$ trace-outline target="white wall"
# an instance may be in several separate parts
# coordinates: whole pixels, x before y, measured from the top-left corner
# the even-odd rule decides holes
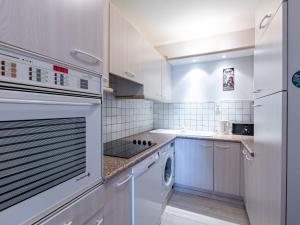
[[[200,102],[209,101],[232,100],[249,100],[253,99],[253,56],[210,62],[173,66],[172,73],[173,102]],[[223,68],[235,67],[235,91],[223,91]]]

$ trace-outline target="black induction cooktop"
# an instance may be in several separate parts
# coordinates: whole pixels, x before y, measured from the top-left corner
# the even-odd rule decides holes
[[[144,140],[134,140],[130,141],[128,140],[120,139],[114,141],[108,142],[104,144],[104,155],[106,156],[110,156],[115,157],[128,159],[146,150],[155,145],[157,144],[150,141]]]

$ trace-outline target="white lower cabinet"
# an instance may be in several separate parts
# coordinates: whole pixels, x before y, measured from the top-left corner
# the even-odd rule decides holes
[[[213,142],[211,141],[191,139],[177,138],[175,144],[175,181],[176,185],[177,185],[198,190],[202,190],[213,191]]]
[[[133,189],[132,182],[132,173],[130,168],[129,170],[122,173],[118,176],[109,181],[105,186],[105,203],[104,212],[105,218],[104,225],[132,225],[132,187]]]
[[[243,193],[242,187],[241,164],[241,143],[217,141],[202,140],[183,138],[176,139],[175,152],[175,182],[177,187],[187,189],[213,192],[216,194],[222,194],[226,196],[241,197]]]
[[[49,218],[43,222],[39,223],[41,225],[62,225],[66,224],[77,225],[103,225],[104,223],[103,211],[104,205],[104,189],[102,185],[94,190],[80,198],[73,203],[66,207],[58,213]]]
[[[214,192],[231,195],[240,196],[242,195],[242,191],[240,187],[241,183],[240,181],[241,177],[241,148],[240,143],[228,142],[223,142],[215,141],[214,144]]]

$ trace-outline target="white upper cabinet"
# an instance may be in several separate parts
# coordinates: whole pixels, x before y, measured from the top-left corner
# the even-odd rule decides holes
[[[143,74],[144,94],[146,98],[154,100],[161,101],[162,97],[162,65],[161,63],[162,57],[149,43],[145,41],[144,44],[144,53]]]
[[[287,90],[286,63],[286,53],[284,50],[284,43],[286,43],[286,35],[284,31],[285,21],[284,17],[286,13],[286,3],[283,3],[274,16],[268,27],[263,35],[259,41],[257,41],[256,45],[254,61],[254,86],[255,98],[257,98],[271,94],[283,90]]]
[[[142,81],[141,70],[141,60],[143,48],[143,38],[135,29],[120,13],[116,7],[112,4],[110,4],[110,73],[141,83]]]
[[[256,42],[260,39],[263,34],[267,29],[274,16],[275,15],[277,10],[280,6],[280,4],[284,1],[282,0],[258,0],[256,5],[255,14],[255,38]]]
[[[74,1],[66,0],[28,0],[24,1],[14,0],[0,0],[0,41],[23,49],[49,57],[70,64],[90,70],[98,73],[102,73],[103,43],[104,0],[78,0]]]
[[[162,101],[165,102],[172,102],[172,85],[171,70],[171,66],[167,61],[166,59],[162,59]]]

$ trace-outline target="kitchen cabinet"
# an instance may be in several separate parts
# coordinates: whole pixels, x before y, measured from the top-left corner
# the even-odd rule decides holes
[[[132,173],[131,168],[111,180],[105,184],[105,201],[104,214],[105,218],[104,225],[132,225],[132,194],[133,188]]]
[[[259,215],[259,207],[256,207],[257,202],[254,202],[258,200],[258,180],[256,179],[259,172],[259,170],[257,175],[256,172],[257,168],[255,168],[255,158],[250,155],[245,147],[244,146],[242,150],[243,156],[242,164],[244,175],[244,202],[249,219],[251,224],[259,224],[257,215]]]
[[[171,70],[171,66],[167,61],[166,59],[162,59],[162,101],[165,102],[172,102],[172,85]]]
[[[253,225],[279,225],[284,224],[285,214],[285,203],[286,167],[286,138],[286,127],[284,126],[286,118],[286,104],[287,92],[280,92],[269,96],[255,100],[254,118],[255,126],[255,156],[253,161],[256,169],[255,174],[255,183],[257,183],[254,202],[257,212],[254,216],[254,221]]]
[[[144,54],[143,75],[144,93],[145,97],[151,99],[161,101],[162,97],[162,63],[161,65],[162,60],[162,56],[146,41],[144,43]]]
[[[214,192],[219,193],[237,196],[241,196],[242,192],[240,187],[241,173],[241,148],[240,143],[215,141],[214,144]]]
[[[191,139],[177,138],[175,144],[175,184],[177,185],[196,190],[213,191],[213,142],[211,141]]]
[[[14,46],[76,66],[90,70],[98,73],[102,73],[103,61],[103,46],[104,6],[104,0],[79,0],[75,1],[63,0],[58,1],[48,0],[30,0],[26,1],[12,0],[0,0],[0,42]]]
[[[276,12],[283,0],[259,0],[256,2],[255,17],[255,41],[258,42],[262,36],[264,32],[268,29],[268,27]]]
[[[143,38],[136,30],[120,13],[116,7],[112,4],[110,4],[110,73],[123,77],[127,79],[141,83],[142,81],[141,71],[142,69],[142,65],[143,46],[144,42]]]
[[[103,224],[104,219],[103,215],[104,201],[104,190],[103,186],[100,186],[67,206],[56,214],[51,217],[46,219],[38,224],[43,225],[55,225],[62,224],[83,225],[88,225]]]
[[[272,19],[268,27],[262,36],[261,39],[256,42],[256,45],[254,61],[254,88],[255,98],[258,98],[264,96],[283,90],[287,90],[287,77],[282,75],[282,73],[287,70],[284,68],[286,55],[285,48],[286,38],[286,32],[284,32],[284,27],[287,27],[285,18],[286,10],[286,3],[283,3],[281,7],[278,9],[277,13],[273,15]]]

